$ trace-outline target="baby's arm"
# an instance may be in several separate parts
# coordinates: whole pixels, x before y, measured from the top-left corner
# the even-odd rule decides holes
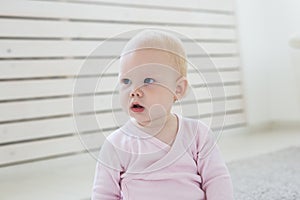
[[[120,192],[120,187],[119,183],[120,177],[120,172],[116,170],[112,169],[109,168],[98,162],[96,167],[96,171],[93,188],[92,195],[92,200],[117,200],[121,199]]]
[[[112,145],[107,142],[102,146],[100,154],[99,159],[96,166],[96,170],[93,187],[92,196],[92,200],[117,200],[121,199],[120,178],[121,169],[119,160],[117,155]]]
[[[215,144],[215,140],[212,136],[210,132],[209,132],[206,138],[205,143],[202,147],[198,154],[198,172],[202,179],[202,188],[205,192],[207,200],[233,200],[233,191],[231,179],[230,175],[224,161],[221,156],[218,146]]]

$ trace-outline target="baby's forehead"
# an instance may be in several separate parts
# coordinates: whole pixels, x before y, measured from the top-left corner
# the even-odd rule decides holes
[[[178,77],[180,76],[179,72],[172,67],[167,65],[156,63],[149,63],[145,64],[129,68],[126,70],[121,70],[119,75],[122,77],[136,78],[141,77],[149,77],[163,79],[165,78],[166,79],[173,77]]]
[[[123,55],[120,59],[120,73],[128,73],[128,72],[133,70],[137,71],[144,72],[148,71],[151,72],[159,70],[166,71],[166,70],[173,71],[177,69],[176,64],[173,59],[173,55],[168,52],[154,49],[146,49],[144,50],[139,50],[128,53]]]

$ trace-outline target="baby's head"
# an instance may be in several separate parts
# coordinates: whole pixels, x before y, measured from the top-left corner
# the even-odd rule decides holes
[[[187,69],[187,63],[186,54],[181,40],[176,37],[170,33],[162,31],[156,30],[144,30],[133,37],[126,45],[123,50],[121,55],[121,59],[127,58],[126,57],[129,53],[134,52],[141,50],[151,49],[153,50],[164,51],[168,57],[170,59],[174,62],[172,66],[183,76],[186,77]]]
[[[120,60],[120,70],[119,74],[120,88],[120,96],[122,108],[141,125],[145,126],[149,124],[154,120],[166,119],[170,114],[172,106],[176,100],[181,99],[184,95],[187,89],[187,79],[186,81],[187,66],[186,55],[181,41],[170,33],[156,30],[146,30],[141,32],[132,38],[123,49]]]

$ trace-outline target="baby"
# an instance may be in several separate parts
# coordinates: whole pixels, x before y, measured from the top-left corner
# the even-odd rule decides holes
[[[108,136],[101,149],[97,165],[92,196],[92,200],[108,200],[112,199],[135,200],[205,200],[233,200],[233,195],[231,179],[226,166],[222,159],[218,148],[209,128],[200,121],[184,117],[178,114],[172,113],[172,107],[176,101],[180,101],[184,96],[188,87],[188,82],[186,78],[187,64],[185,51],[180,40],[171,34],[163,31],[153,30],[145,30],[133,37],[124,48],[120,60],[119,83],[119,90],[121,107],[131,117],[123,126]]]

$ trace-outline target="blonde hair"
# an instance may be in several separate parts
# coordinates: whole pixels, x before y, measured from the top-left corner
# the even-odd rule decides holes
[[[127,43],[122,51],[121,57],[125,55],[134,51],[146,49],[152,49],[161,50],[166,52],[170,54],[174,59],[176,66],[175,66],[180,74],[185,77],[186,77],[187,71],[187,67],[186,54],[182,43],[180,39],[179,39],[173,35],[171,33],[159,30],[152,29],[148,29],[139,33],[129,40],[129,42]]]

